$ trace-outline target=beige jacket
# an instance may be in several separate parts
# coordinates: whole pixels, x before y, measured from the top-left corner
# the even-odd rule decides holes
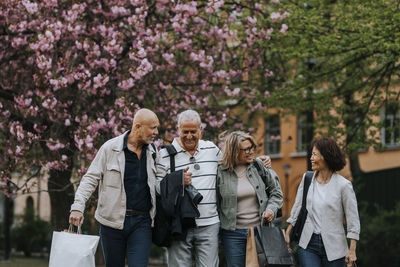
[[[351,182],[338,174],[334,172],[329,183],[329,190],[326,196],[326,200],[327,204],[323,214],[321,214],[322,221],[321,230],[321,234],[328,260],[331,261],[344,257],[348,251],[348,247],[345,230],[343,224],[344,219],[346,219],[347,225],[347,238],[352,239],[359,240],[360,228],[360,222],[358,212],[356,197]],[[306,249],[314,230],[313,203],[313,195],[315,180],[315,173],[314,175],[307,194],[307,202],[306,206],[308,214],[299,242],[299,246]],[[297,192],[296,199],[291,211],[291,215],[287,222],[295,226],[302,203],[304,180],[304,175]]]
[[[98,204],[95,213],[96,220],[103,225],[117,229],[123,229],[126,210],[126,195],[124,185],[125,155],[123,149],[123,139],[127,132],[119,136],[109,140],[101,146],[95,158],[92,162],[86,174],[84,175],[76,192],[74,202],[71,207],[71,210],[77,210],[83,213],[85,208],[85,204],[98,185]],[[150,213],[153,226],[156,205],[155,194],[156,172],[155,163],[153,157],[153,153],[158,156],[152,145],[149,144],[146,155],[147,159],[146,166],[147,164],[148,184],[150,190],[152,206]]]

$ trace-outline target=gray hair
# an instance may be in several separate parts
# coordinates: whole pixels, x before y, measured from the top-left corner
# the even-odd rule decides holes
[[[201,127],[201,119],[199,114],[197,111],[189,109],[184,111],[179,114],[178,115],[178,128],[180,128],[180,125],[182,121],[188,121],[197,120],[199,124],[199,127]]]

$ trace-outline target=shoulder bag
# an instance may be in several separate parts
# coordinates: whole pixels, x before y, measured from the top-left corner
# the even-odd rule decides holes
[[[306,200],[308,191],[314,172],[312,171],[307,171],[305,177],[303,191],[302,204],[301,209],[298,216],[295,224],[293,228],[290,236],[290,240],[295,242],[298,243],[300,239],[301,235],[307,216],[308,213],[306,207]]]
[[[260,166],[260,162],[256,160],[255,159],[254,165],[256,168],[258,173],[265,185],[266,189],[267,197],[270,198],[270,195],[267,189],[267,178],[265,172],[263,172],[262,168],[264,168],[264,166]],[[277,216],[275,217],[279,218],[282,217],[282,208],[279,208],[277,211]],[[279,179],[277,182],[280,183]]]

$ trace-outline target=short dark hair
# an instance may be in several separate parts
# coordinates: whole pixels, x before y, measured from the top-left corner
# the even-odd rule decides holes
[[[312,143],[312,148],[315,147],[317,148],[323,157],[324,160],[327,164],[329,169],[334,172],[343,169],[346,164],[345,154],[344,153],[338,145],[334,139],[325,137],[323,138],[315,139]]]

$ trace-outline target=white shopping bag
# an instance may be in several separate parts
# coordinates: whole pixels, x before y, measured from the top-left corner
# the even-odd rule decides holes
[[[50,255],[49,263],[49,267],[95,267],[95,254],[99,240],[99,236],[76,234],[68,232],[58,232],[54,231],[53,234]],[[78,229],[78,233],[81,231]]]

